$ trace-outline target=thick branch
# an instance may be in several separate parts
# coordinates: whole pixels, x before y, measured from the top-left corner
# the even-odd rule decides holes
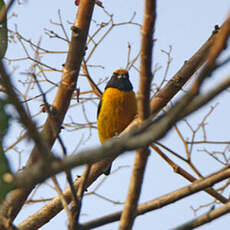
[[[184,85],[199,68],[204,64],[207,59],[210,49],[213,45],[217,35],[217,31],[214,31],[214,32],[211,36],[202,46],[189,60],[185,61],[184,65],[182,67],[169,81],[163,89],[161,89],[157,96],[151,100],[151,113],[153,114],[157,114],[180,90]]]

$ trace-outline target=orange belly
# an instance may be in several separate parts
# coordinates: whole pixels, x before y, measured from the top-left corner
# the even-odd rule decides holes
[[[102,97],[102,101],[97,123],[98,128],[98,132],[99,138],[102,143],[106,140],[122,132],[134,118],[137,112],[137,108],[135,92],[131,91],[121,91],[115,88],[107,88],[104,93]]]

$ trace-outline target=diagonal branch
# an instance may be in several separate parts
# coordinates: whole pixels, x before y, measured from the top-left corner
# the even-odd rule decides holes
[[[153,114],[157,114],[181,89],[185,84],[200,67],[206,62],[209,52],[215,41],[219,30],[215,30],[210,37],[200,48],[189,60],[185,61],[184,65],[181,68],[168,82],[163,89],[161,89],[157,96],[151,100],[151,113]]]

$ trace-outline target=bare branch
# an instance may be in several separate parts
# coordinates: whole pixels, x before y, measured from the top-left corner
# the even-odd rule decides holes
[[[178,92],[182,87],[191,77],[205,62],[207,58],[209,51],[213,44],[216,38],[217,32],[218,31],[214,31],[210,38],[205,42],[202,46],[189,60],[185,61],[184,65],[182,67],[171,79],[162,90],[161,89],[159,93],[151,102],[151,111],[153,114],[157,114]]]
[[[165,206],[181,199],[187,196],[195,193],[204,189],[212,186],[217,182],[216,179],[219,181],[223,180],[229,177],[230,173],[230,169],[223,169],[225,170],[221,170],[217,173],[213,174],[210,176],[196,181],[190,185],[182,188],[153,200],[144,203],[138,206],[136,215],[141,215],[154,210],[161,208]],[[81,229],[82,230],[90,229],[98,227],[107,224],[111,223],[115,221],[119,221],[122,211],[120,211],[88,222],[84,224],[82,224]],[[27,229],[22,229],[25,230]]]

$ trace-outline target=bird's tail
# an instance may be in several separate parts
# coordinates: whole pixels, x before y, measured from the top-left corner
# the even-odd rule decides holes
[[[111,163],[110,166],[104,171],[104,175],[108,176],[110,174],[112,165]]]

